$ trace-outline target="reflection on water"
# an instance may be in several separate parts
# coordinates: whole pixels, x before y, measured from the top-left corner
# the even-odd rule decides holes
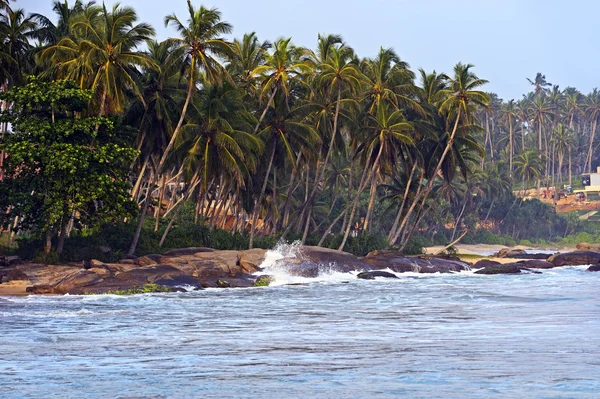
[[[587,273],[582,266],[545,271],[542,275],[482,276],[467,273],[369,281],[356,280],[353,275],[323,277],[302,285],[132,296],[85,296],[0,298],[0,398],[142,398],[235,398],[357,398],[436,397],[453,398],[560,397],[595,398],[600,390],[600,289],[600,273]]]

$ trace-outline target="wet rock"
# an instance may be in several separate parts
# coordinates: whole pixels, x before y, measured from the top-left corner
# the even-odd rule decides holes
[[[196,279],[190,276],[184,275],[179,275],[175,276],[171,275],[164,278],[159,279],[154,281],[154,284],[173,289],[191,287],[196,290],[202,288],[200,282]]]
[[[359,258],[349,253],[325,248],[310,246],[303,246],[300,250],[297,256],[301,260],[321,265],[332,271],[344,272],[372,270],[372,266]]]
[[[556,266],[552,263],[548,262],[544,260],[524,260],[517,262],[527,268],[538,269],[548,269],[553,268]]]
[[[238,264],[243,272],[246,273],[251,274],[261,270],[260,267],[265,258],[266,250],[260,249],[252,249],[250,250],[242,251],[239,257]]]
[[[321,267],[327,268],[330,266],[324,266],[318,263],[311,261],[295,258],[284,258],[275,262],[275,266],[280,269],[284,270],[288,274],[294,276],[309,278],[313,278],[317,277],[320,273]]]
[[[492,266],[500,265],[501,263],[499,262],[487,259],[480,259],[471,267],[474,269],[478,269],[487,267]]]
[[[190,247],[188,248],[183,248],[171,250],[164,253],[163,255],[169,257],[174,257],[188,255],[193,255],[196,253],[210,252],[214,252],[215,250],[211,248],[197,247]]]
[[[381,271],[370,271],[366,272],[358,273],[357,278],[362,279],[369,280],[373,280],[377,277],[392,278],[399,278],[394,274],[389,272]]]
[[[157,262],[153,259],[147,256],[141,256],[143,257],[139,257],[136,261],[137,265],[142,266],[148,266],[157,264]]]
[[[519,274],[523,271],[539,274],[541,272],[536,272],[532,271],[523,265],[525,263],[517,262],[513,262],[515,263],[510,263],[494,265],[491,265],[484,268],[475,272],[475,274],[495,275],[496,274]]]
[[[581,265],[596,264],[600,263],[600,253],[598,252],[583,250],[579,250],[563,254],[559,253],[548,258],[548,262],[552,263],[556,266],[572,266]]]
[[[600,264],[596,264],[589,267],[586,271],[589,272],[600,272]]]
[[[394,272],[401,273],[409,272],[420,273],[444,273],[459,272],[470,268],[468,264],[464,262],[451,260],[442,259],[435,257],[407,257],[398,252],[381,252],[376,255],[363,258],[364,262],[370,264],[373,269],[384,269],[388,268]]]
[[[522,253],[524,254],[512,255],[506,256],[506,258],[518,259],[533,260],[547,260],[551,255],[544,253]]]

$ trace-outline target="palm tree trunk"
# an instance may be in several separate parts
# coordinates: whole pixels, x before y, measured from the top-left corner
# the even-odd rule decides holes
[[[370,227],[370,223],[371,217],[373,210],[375,197],[376,193],[377,183],[378,177],[377,179],[377,175],[372,181],[371,185],[370,196],[369,202],[365,219],[363,226],[363,231],[365,231]]]
[[[513,171],[513,133],[512,116],[510,116],[509,119],[509,165],[510,177],[512,177]]]
[[[360,186],[352,207],[352,209],[343,239],[341,244],[338,249],[338,250],[342,251],[345,245],[351,229],[354,217],[356,212],[356,208],[359,201],[360,196],[365,187],[370,184],[371,180],[373,179],[377,172],[379,167],[379,163],[383,150],[383,145],[380,145],[379,151],[374,163],[371,171],[366,181]]]
[[[276,142],[271,145],[273,146],[268,166],[263,183],[258,201],[255,205],[255,208],[253,212],[252,223],[250,233],[249,245],[249,249],[252,249],[253,247],[254,236],[256,231],[256,225],[260,209],[264,196],[268,182],[269,175],[272,167],[276,150]]]
[[[152,181],[148,187],[147,192],[143,206],[139,216],[138,221],[134,235],[128,253],[130,256],[134,255],[136,249],[138,244],[141,233],[142,227],[148,210],[149,204],[151,201],[151,196],[155,182],[155,177],[156,173],[151,173],[150,181]]]
[[[137,196],[144,174],[149,162],[149,157],[146,157],[139,174],[136,182],[132,190],[131,199],[134,200]]]
[[[276,85],[270,96],[266,106],[265,107],[262,113],[254,130],[254,134],[256,134],[257,133],[260,126],[260,125],[264,119],[268,110],[272,103],[274,99],[274,97],[278,89],[278,85],[277,87]]]
[[[403,210],[406,203],[407,198],[417,165],[417,162],[414,162],[411,171],[404,193],[403,197],[398,213],[390,230],[387,237],[389,243],[395,231],[398,226]]]
[[[288,226],[290,205],[291,203],[291,197],[293,194],[294,188],[294,184],[301,158],[301,152],[298,152],[296,161],[294,169],[293,168],[288,188],[284,207],[283,216],[278,223],[278,230],[285,226],[286,227]]]
[[[192,57],[190,73],[190,77],[188,90],[185,102],[177,125],[174,131],[168,144],[163,153],[156,171],[157,175],[161,173],[167,158],[171,150],[183,124],[190,101],[192,97],[193,91],[195,84],[194,75],[196,62],[196,58]]]
[[[195,174],[190,183],[190,186],[186,193],[183,197],[175,206],[176,208],[163,234],[159,243],[159,247],[162,247],[177,217],[183,206],[176,206],[180,203],[184,201],[189,198],[195,189],[202,180],[197,178],[197,174]]]
[[[155,224],[154,231],[156,232],[158,231],[160,216],[160,212],[162,208],[163,198],[164,200],[164,195],[166,187],[167,178],[166,174],[163,174],[162,178],[162,182],[159,195],[158,202],[154,215],[155,219]]]
[[[569,186],[572,187],[572,163],[571,148],[569,148]]]
[[[592,122],[591,126],[592,126],[590,134],[590,140],[588,153],[587,160],[587,168],[589,173],[592,173],[592,161],[593,145],[597,123],[596,119],[595,118]]]

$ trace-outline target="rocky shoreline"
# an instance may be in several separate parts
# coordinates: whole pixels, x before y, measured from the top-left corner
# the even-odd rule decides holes
[[[82,264],[48,265],[21,262],[17,257],[0,257],[0,295],[39,294],[98,294],[120,292],[133,292],[149,285],[159,288],[163,291],[177,291],[208,288],[224,288],[264,286],[272,282],[272,276],[264,274],[260,266],[263,262],[267,251],[260,249],[237,251],[216,250],[208,248],[183,248],[160,254],[126,258],[116,263],[106,263],[95,260],[87,261]],[[564,266],[591,265],[587,271],[600,271],[600,252],[589,249],[551,255],[545,254],[529,254],[524,251],[506,249],[495,254],[496,260],[483,258],[472,264],[454,256],[439,256],[427,255],[408,257],[393,251],[376,251],[361,258],[345,252],[317,247],[304,246],[294,257],[280,259],[277,263],[282,265],[290,275],[305,277],[317,277],[320,273],[333,271],[345,273],[356,272],[358,278],[371,279],[378,277],[396,278],[396,273],[454,273],[467,270],[476,269],[475,274],[496,274],[541,273],[541,270]]]

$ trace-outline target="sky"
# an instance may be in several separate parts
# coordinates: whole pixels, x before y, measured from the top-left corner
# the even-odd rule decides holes
[[[562,87],[573,86],[585,93],[600,85],[600,54],[598,41],[597,18],[600,14],[600,1],[594,0],[333,0],[208,0],[201,2],[193,0],[194,6],[217,7],[222,13],[222,18],[234,26],[233,37],[240,37],[245,33],[255,31],[260,39],[273,41],[280,37],[291,37],[294,44],[314,48],[319,34],[340,33],[348,45],[354,48],[360,57],[374,57],[381,47],[392,47],[404,61],[408,62],[415,72],[419,69],[450,73],[457,62],[474,64],[474,73],[490,82],[483,89],[497,93],[503,99],[519,99],[531,88],[526,78],[533,79],[537,72],[544,73],[548,82]],[[182,21],[188,18],[185,0],[121,0],[121,4],[133,7],[142,21],[152,24],[159,40],[175,35],[173,29],[164,27],[164,16],[174,12]],[[52,15],[52,0],[20,0],[11,6],[24,8],[28,12],[37,12],[48,16]],[[106,0],[107,7],[116,1]]]

